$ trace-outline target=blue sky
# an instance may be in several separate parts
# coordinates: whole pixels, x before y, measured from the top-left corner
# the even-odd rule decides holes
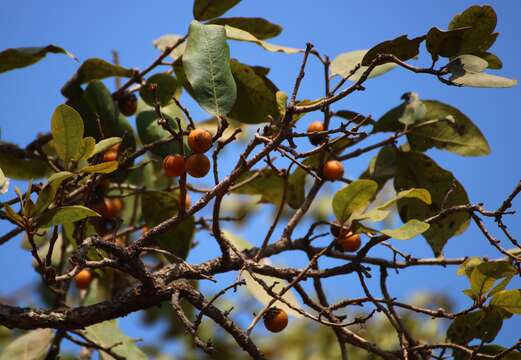
[[[49,2],[20,0],[5,2],[0,13],[0,48],[56,44],[72,52],[82,61],[93,56],[111,60],[111,50],[117,49],[123,66],[145,68],[158,54],[151,41],[166,33],[184,34],[191,19],[192,1],[155,1],[151,2],[94,0],[78,2],[59,0]],[[439,100],[459,108],[478,125],[489,141],[493,153],[488,157],[465,158],[449,153],[434,151],[428,152],[441,166],[452,171],[466,189],[472,202],[484,202],[489,209],[495,209],[521,178],[519,133],[521,126],[518,115],[521,111],[521,88],[503,89],[480,89],[447,87],[428,76],[417,75],[398,69],[367,83],[366,91],[354,94],[334,108],[359,111],[377,118],[390,108],[399,104],[401,93],[415,90],[422,98]],[[367,48],[379,42],[404,34],[415,36],[423,34],[433,25],[445,29],[451,17],[471,5],[484,3],[472,1],[378,1],[370,3],[340,0],[316,1],[244,0],[226,16],[254,16],[263,17],[284,27],[283,33],[270,42],[295,47],[304,47],[306,42],[312,42],[319,51],[333,58],[342,52]],[[65,56],[51,55],[36,65],[0,75],[0,126],[3,140],[26,144],[39,132],[48,132],[51,111],[64,100],[58,91],[79,65]],[[489,1],[498,14],[499,22],[497,28],[501,35],[491,50],[503,59],[504,67],[498,74],[521,80],[521,53],[518,48],[521,31],[521,1]],[[455,269],[417,269],[402,271],[399,280],[391,274],[391,284],[396,296],[406,298],[415,289],[448,291],[461,307],[469,304],[460,291],[466,287],[466,280],[454,276]],[[248,64],[270,66],[270,79],[282,90],[290,93],[302,56],[269,53],[252,44],[232,43],[232,56]],[[19,239],[0,247],[0,267],[16,275],[0,278],[0,295],[7,295],[15,289],[36,280],[29,253],[19,250]],[[446,257],[469,255],[497,256],[472,225],[465,234],[450,241],[445,250]],[[322,66],[312,59],[301,88],[300,98],[316,98],[322,96]],[[418,256],[432,256],[422,238],[410,242],[396,244],[402,249]],[[520,319],[509,321],[498,341],[507,345],[518,338],[514,329],[521,327]],[[264,225],[268,211],[263,211],[251,227],[241,233],[255,244],[259,241],[258,231],[250,230]],[[365,169],[369,156],[345,163],[348,177],[355,177]],[[208,238],[197,254],[190,255],[193,261],[202,261],[216,249]],[[134,324],[135,317],[130,317],[123,322],[132,335],[145,338],[150,336]],[[281,254],[278,261],[302,266],[303,258],[288,258]],[[510,221],[510,229],[515,234],[521,234],[521,221]],[[197,119],[207,116],[185,97]],[[303,127],[321,114],[311,114],[302,121]],[[430,55],[423,53],[419,64],[427,64]],[[327,282],[330,290],[344,279]],[[9,227],[0,222],[0,230],[5,231]],[[346,283],[354,286],[354,279],[348,279]],[[11,198],[14,191],[0,198]],[[511,286],[521,287],[519,280]],[[388,255],[384,250],[376,254]]]

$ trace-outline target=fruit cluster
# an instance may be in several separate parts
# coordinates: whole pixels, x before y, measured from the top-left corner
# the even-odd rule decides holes
[[[210,161],[204,153],[210,149],[212,145],[212,136],[209,131],[202,129],[193,129],[188,136],[188,144],[192,152],[192,154],[185,158],[183,155],[178,154],[166,156],[163,161],[163,168],[166,175],[173,177],[180,176],[186,172],[193,177],[200,178],[206,176],[210,169]]]

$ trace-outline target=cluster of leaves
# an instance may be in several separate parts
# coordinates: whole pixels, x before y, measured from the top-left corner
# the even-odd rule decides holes
[[[449,240],[467,230],[471,217],[468,194],[455,176],[424,153],[434,147],[463,156],[484,156],[490,153],[488,142],[473,121],[453,106],[433,100],[424,100],[414,93],[404,94],[402,104],[390,110],[377,120],[346,110],[329,111],[329,104],[341,99],[328,94],[322,99],[293,101],[268,78],[269,68],[245,64],[231,57],[227,40],[250,42],[268,51],[292,54],[311,51],[275,45],[266,41],[282,32],[281,27],[262,18],[221,17],[241,0],[196,0],[187,36],[168,34],[153,42],[163,55],[152,66],[141,72],[95,58],[85,60],[61,90],[67,101],[56,108],[51,118],[50,137],[39,139],[24,149],[6,142],[0,142],[0,193],[7,189],[9,178],[30,181],[25,195],[17,189],[19,209],[2,202],[2,215],[28,236],[24,245],[38,261],[36,268],[48,286],[52,286],[52,276],[67,270],[64,260],[71,256],[75,259],[86,237],[110,237],[117,246],[124,248],[134,240],[132,233],[142,228],[156,229],[187,211],[178,199],[186,188],[185,176],[179,182],[164,176],[158,164],[166,155],[190,153],[183,136],[195,125],[188,112],[179,102],[184,90],[213,118],[197,125],[213,126],[223,134],[225,121],[235,128],[255,124],[266,124],[262,138],[269,141],[282,128],[288,140],[300,134],[293,131],[307,109],[324,111],[329,122],[330,114],[347,121],[334,134],[342,134],[326,141],[310,153],[296,152],[298,148],[281,146],[276,149],[299,165],[281,172],[273,165],[260,169],[245,169],[227,190],[234,194],[252,196],[262,202],[306,212],[307,181],[310,174],[323,183],[321,165],[329,159],[346,160],[362,154],[346,150],[374,134],[392,133],[390,138],[367,150],[380,149],[359,179],[345,179],[346,185],[335,193],[327,210],[343,226],[372,238],[406,240],[422,235],[438,258]],[[496,14],[490,6],[472,6],[452,19],[447,30],[432,28],[425,34],[411,39],[406,35],[378,44],[371,49],[353,51],[336,56],[328,69],[330,76],[357,84],[373,76],[381,75],[399,66],[435,75],[443,82],[451,85],[485,87],[511,87],[517,81],[485,73],[486,69],[501,69],[500,58],[488,51],[495,41]],[[475,339],[481,340],[480,354],[497,354],[505,350],[490,343],[495,339],[505,319],[521,312],[521,291],[505,289],[518,270],[509,262],[469,258],[459,271],[470,279],[471,288],[465,291],[475,304],[471,309],[457,316],[447,330],[447,338],[455,344],[472,347]],[[206,221],[191,214],[177,224],[152,235],[154,247],[159,250],[147,260],[151,268],[160,269],[172,262],[183,263],[195,246],[194,237],[198,230],[209,230]],[[146,359],[145,353],[110,320],[87,327],[76,334],[119,356],[135,359]],[[249,292],[264,305],[272,304],[273,297],[265,289],[282,294],[277,305],[296,318],[302,318],[301,307],[293,291],[285,291],[280,278],[245,271],[243,275]],[[88,295],[77,293],[74,302],[84,305],[110,300],[124,288],[135,285],[137,280],[108,268],[98,268]],[[30,358],[44,358],[56,336],[50,329],[40,329],[29,332],[11,343],[2,354],[1,359],[16,358],[32,344]],[[46,47],[10,49],[0,52],[0,72],[28,66],[53,53],[71,54],[56,45]],[[95,205],[106,198],[121,198],[126,207],[117,219],[107,219]],[[118,107],[131,93],[139,95],[134,127]],[[418,57],[423,42],[431,56],[432,66],[424,69],[415,68],[404,62]],[[145,310],[145,322],[154,323],[162,318],[174,319],[169,306]],[[228,232],[221,233],[238,252],[252,249],[253,245]],[[87,251],[83,262],[111,258],[106,248]],[[394,194],[382,204],[374,202],[380,191],[391,181]],[[396,209],[403,224],[395,229],[381,225]],[[129,79],[112,93],[102,80],[112,77]],[[404,316],[407,327],[420,336],[418,320]],[[182,324],[175,318],[168,329],[169,335],[179,335]],[[168,56],[173,58],[166,71],[151,74]],[[116,160],[105,161],[103,154],[118,145]],[[332,332],[324,336],[324,348],[333,341]],[[438,71],[433,68],[441,58],[448,60]],[[184,313],[193,318],[193,308],[185,304]],[[33,185],[32,180],[47,178],[47,184]],[[116,239],[119,228],[133,229]],[[301,329],[294,336],[297,343],[304,338]],[[355,123],[356,130],[346,134],[346,126]],[[225,339],[219,339],[222,353],[226,354]],[[270,259],[260,259],[258,265],[271,265]],[[102,359],[112,358],[109,352],[100,351]],[[514,360],[520,353],[511,350],[509,357]],[[464,358],[465,354],[455,350],[455,358]],[[392,352],[400,347],[394,343],[388,347]],[[354,355],[362,360],[365,356],[355,350]],[[371,339],[379,344],[386,340]],[[371,325],[383,329],[384,324]]]

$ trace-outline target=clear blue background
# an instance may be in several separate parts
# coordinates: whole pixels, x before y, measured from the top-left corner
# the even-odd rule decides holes
[[[72,52],[82,61],[93,56],[111,60],[111,50],[117,49],[123,66],[145,68],[158,54],[151,44],[153,40],[166,33],[184,34],[192,17],[192,1],[72,1],[58,0],[47,1],[4,1],[0,15],[0,48],[56,44]],[[490,143],[493,152],[489,157],[466,158],[438,151],[429,152],[441,166],[452,171],[466,188],[472,202],[484,202],[487,208],[495,209],[521,178],[519,135],[521,131],[519,116],[521,108],[521,88],[505,89],[479,89],[447,87],[430,76],[413,74],[400,69],[368,82],[366,91],[354,94],[334,108],[359,111],[377,118],[390,108],[398,104],[402,93],[415,90],[423,99],[436,99],[453,105],[468,115],[481,129]],[[284,33],[270,42],[301,48],[309,41],[321,52],[333,58],[344,51],[368,48],[377,43],[404,34],[415,36],[423,34],[432,26],[446,28],[451,17],[477,2],[471,1],[375,1],[370,3],[340,0],[317,1],[245,0],[229,12],[226,16],[261,16],[284,26]],[[0,124],[3,139],[25,145],[33,139],[37,132],[48,132],[50,116],[55,106],[63,102],[59,89],[74,72],[79,64],[61,55],[50,55],[35,66],[0,74]],[[470,304],[460,291],[467,286],[466,279],[455,277],[455,268],[416,268],[402,272],[399,279],[391,273],[391,288],[395,296],[403,299],[417,290],[436,290],[449,292],[461,308]],[[521,33],[521,1],[490,1],[498,14],[499,22],[497,28],[501,35],[491,50],[502,58],[505,67],[498,74],[521,80],[519,41]],[[253,44],[232,43],[232,56],[248,64],[271,66],[270,77],[279,88],[287,92],[291,91],[302,55],[269,54]],[[0,247],[0,268],[4,275],[0,279],[0,296],[8,296],[17,289],[38,280],[31,266],[31,255],[19,248],[19,238]],[[465,234],[450,241],[445,250],[446,257],[470,255],[498,256],[472,225]],[[311,59],[299,98],[316,98],[322,96],[323,74],[321,64]],[[327,281],[329,292],[335,286],[334,298],[357,295],[356,280],[350,277]],[[266,226],[266,216],[271,213],[266,210],[243,235],[258,245]],[[509,321],[496,342],[508,345],[518,339],[521,322],[516,319]],[[218,250],[210,239],[201,238],[201,245],[189,259],[197,262],[214,256]],[[123,319],[123,325],[132,336],[153,340],[155,332],[143,331],[136,321],[136,315]],[[431,256],[431,252],[422,239],[397,244],[400,248],[417,256]],[[347,176],[354,177],[364,171],[369,156],[346,162]],[[277,260],[295,266],[304,264],[304,259],[298,255],[294,259],[283,253]],[[521,234],[521,221],[515,219],[509,223],[513,234]],[[193,107],[195,118],[202,119],[207,115]],[[429,55],[422,52],[423,64],[428,64]],[[374,254],[389,256],[388,251],[380,250]],[[0,232],[10,228],[4,223],[0,223]],[[310,114],[303,123],[303,127],[314,118]],[[12,190],[0,199],[13,198]],[[520,288],[520,281],[514,281],[511,285]],[[186,104],[194,104],[184,96]],[[230,162],[237,160],[230,153]],[[210,184],[209,176],[204,182]]]

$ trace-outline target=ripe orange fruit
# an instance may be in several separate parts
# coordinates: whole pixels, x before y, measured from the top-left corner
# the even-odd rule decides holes
[[[329,160],[324,164],[323,169],[323,175],[328,179],[332,181],[338,180],[342,178],[344,173],[344,168],[341,162],[340,162],[336,160]]]
[[[137,103],[138,105],[137,97],[133,94],[131,94],[127,93],[117,100],[119,110],[122,114],[126,116],[130,116],[134,115],[137,110]]]
[[[85,269],[84,269],[79,272],[79,273],[75,275],[74,280],[75,283],[78,289],[87,289],[89,286],[91,282],[92,278],[91,272]]]
[[[361,239],[359,234],[354,234],[350,231],[345,235],[340,237],[336,240],[340,250],[347,252],[354,252],[358,250],[360,248],[361,244]]]
[[[287,313],[283,310],[275,307],[271,307],[273,308],[268,309],[264,315],[264,324],[267,329],[272,332],[276,333],[281,331],[287,326],[288,322],[288,317]]]
[[[117,160],[118,154],[117,150],[112,150],[110,149],[106,151],[103,156],[103,162],[108,162]]]
[[[172,177],[179,176],[183,174],[185,170],[185,158],[181,155],[178,154],[174,155],[169,155],[164,158],[163,163],[163,168],[166,175]]]
[[[212,136],[210,132],[204,129],[194,129],[189,133],[188,138],[188,144],[192,151],[192,152],[200,154],[204,153],[210,149],[212,145]]]
[[[324,125],[323,123],[319,121],[314,121],[316,122],[313,122],[308,126],[307,131],[309,137],[309,141],[314,145],[318,145],[324,141],[326,137],[327,136],[319,134],[315,134],[313,133],[324,131],[325,129]]]
[[[209,172],[210,168],[210,161],[205,155],[201,154],[193,154],[187,158],[186,163],[186,171],[192,176],[197,178],[201,178],[205,176]]]
[[[93,205],[93,209],[100,214],[103,218],[115,218],[120,216],[122,210],[124,205],[121,199],[117,198],[105,198],[101,201]]]

